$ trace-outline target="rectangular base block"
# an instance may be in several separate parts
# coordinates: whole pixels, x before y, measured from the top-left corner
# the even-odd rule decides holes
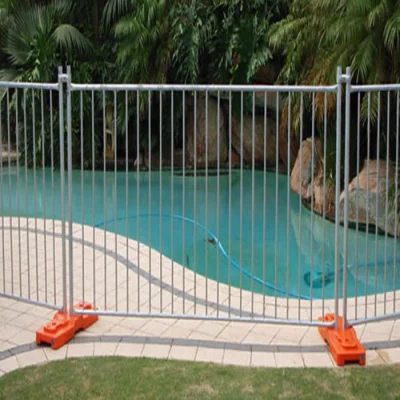
[[[357,363],[360,365],[365,365],[366,361],[366,352],[364,348],[357,338],[354,328],[350,327],[344,329],[343,317],[339,317],[339,329],[332,328],[320,327],[319,331],[323,339],[328,345],[331,353],[338,366],[343,366],[347,363]],[[327,314],[324,319],[324,322],[331,322],[335,319],[333,314]],[[319,318],[322,322],[323,319]]]
[[[98,315],[76,315],[68,316],[60,311],[54,315],[53,320],[45,325],[36,332],[36,344],[46,343],[51,345],[52,349],[57,349],[61,347],[72,339],[78,331],[85,330],[98,320]],[[78,309],[84,309],[89,310],[93,309],[91,305],[87,303],[80,303],[75,307]]]

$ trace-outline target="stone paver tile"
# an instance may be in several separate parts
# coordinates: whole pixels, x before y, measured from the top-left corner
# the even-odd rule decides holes
[[[270,343],[276,345],[282,344],[289,345],[299,345],[302,339],[307,332],[309,328],[307,327],[298,327],[288,326],[280,329]]]
[[[167,359],[168,357],[171,346],[170,344],[160,344],[146,343],[143,348],[142,357]]]
[[[190,361],[194,361],[196,357],[197,350],[197,346],[186,346],[172,345],[170,351],[168,358],[171,359]]]
[[[381,356],[386,363],[391,364],[395,364],[400,363],[400,348],[394,348],[392,349],[378,350],[379,355]]]
[[[285,352],[275,352],[275,358],[277,367],[304,367],[304,362],[301,354],[299,353]]]
[[[77,358],[82,357],[93,356],[94,352],[94,343],[73,343],[68,345],[67,354],[67,358]]]
[[[94,356],[110,356],[114,355],[118,345],[118,342],[95,342],[94,345]]]
[[[9,341],[17,345],[21,345],[35,342],[36,337],[34,333],[30,331],[23,329],[10,338]]]
[[[366,353],[366,365],[368,366],[385,365],[386,363],[379,353],[377,351],[371,350],[367,350]]]
[[[258,367],[274,367],[275,369],[276,365],[275,354],[272,352],[252,352],[251,361],[251,366]]]
[[[134,357],[140,357],[142,353],[144,345],[144,344],[140,343],[136,343],[120,342],[117,347],[114,354],[115,356]]]
[[[49,362],[50,361],[62,360],[66,358],[67,350],[67,346],[64,346],[56,350],[51,349],[50,347],[44,347],[43,350]]]
[[[8,341],[1,341],[0,344],[0,351],[3,351],[8,350],[16,346],[15,345],[15,344]]]
[[[390,339],[392,333],[394,321],[383,321],[378,323],[371,323],[366,325],[360,340],[364,343],[368,342],[387,340],[391,340]]]
[[[305,334],[302,338],[300,344],[302,346],[323,345],[325,344],[325,342],[322,338],[317,328],[316,327],[314,328],[310,328]]]
[[[86,332],[95,334],[100,335],[106,332],[112,328],[117,325],[117,321],[115,321],[107,319],[100,317],[96,322],[87,329],[86,328]]]
[[[175,327],[179,327],[190,330],[196,330],[196,328],[202,324],[202,321],[200,320],[189,320],[181,319],[183,320],[178,320],[174,325]]]
[[[197,331],[192,331],[190,335],[189,334],[188,339],[199,340],[213,340],[215,339],[211,336]]]
[[[330,357],[328,352],[324,353],[316,352],[304,352],[302,354],[305,366],[308,367],[314,368],[316,367],[320,367],[324,368],[331,367],[333,366],[331,357]]]
[[[140,334],[146,334],[150,336],[159,336],[163,334],[169,327],[167,324],[159,322],[155,320],[151,320],[139,330],[136,332],[140,332]]]
[[[196,332],[198,332],[215,338],[226,328],[227,324],[227,323],[212,321],[204,321],[203,323],[196,328]]]
[[[7,373],[17,369],[21,367],[20,366],[19,364],[16,356],[12,356],[10,357],[0,361],[0,370],[1,370]]]
[[[8,341],[18,333],[21,331],[21,328],[14,327],[10,325],[3,325],[0,329],[0,340],[7,341]]]
[[[176,325],[172,325],[174,326],[170,327],[164,332],[160,335],[161,337],[178,338],[188,338],[192,332],[193,331],[178,326]]]
[[[150,321],[146,318],[140,318],[128,317],[124,319],[118,324],[121,326],[129,329],[133,332],[134,332],[140,329]]]
[[[216,348],[198,347],[197,353],[196,356],[196,361],[210,362],[217,363],[221,363],[223,359],[224,349],[222,348]]]
[[[35,331],[41,327],[46,321],[44,321],[39,317],[27,314],[21,314],[16,318],[11,321],[10,320],[10,324],[16,327],[32,331]]]
[[[242,351],[229,349],[225,349],[223,359],[223,364],[236,365],[245,366],[249,366],[251,361],[251,350],[250,347],[248,351]]]
[[[27,366],[40,364],[46,362],[47,360],[46,356],[43,350],[44,349],[37,349],[35,350],[23,353],[17,355],[18,362],[20,366],[21,367],[25,367]]]
[[[227,341],[242,342],[244,338],[248,335],[253,327],[253,324],[241,323],[237,323],[235,324],[230,324],[218,335],[217,339]]]

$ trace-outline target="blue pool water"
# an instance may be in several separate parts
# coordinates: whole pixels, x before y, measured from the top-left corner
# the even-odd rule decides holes
[[[302,206],[298,195],[289,190],[286,176],[270,173],[243,171],[243,176],[237,171],[219,177],[219,186],[217,176],[197,177],[173,175],[170,171],[136,173],[110,172],[72,171],[73,221],[94,226],[139,240],[198,273],[221,282],[271,295],[332,298],[334,294],[334,225],[311,213]],[[400,258],[400,247],[393,238],[360,232],[349,230],[349,292],[350,296],[370,294],[400,287],[400,280],[397,276],[395,257]],[[0,207],[5,215],[17,215],[61,219],[60,174],[49,169],[26,172],[21,168],[18,180],[15,169],[3,169],[3,181],[0,193]],[[323,285],[318,284],[318,274],[324,269],[327,277]],[[311,286],[307,275],[315,278]],[[20,200],[19,211],[17,206],[18,192]],[[341,246],[344,231],[341,227]]]

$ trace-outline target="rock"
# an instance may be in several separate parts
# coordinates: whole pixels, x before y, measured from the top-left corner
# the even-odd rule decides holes
[[[300,195],[302,199],[310,203],[313,201],[313,210],[320,214],[324,214],[324,202],[325,204],[325,216],[334,216],[335,186],[327,182],[324,183],[323,156],[323,148],[321,140],[317,139],[314,140],[314,146],[311,138],[304,140],[297,155],[291,175],[291,187],[293,191]],[[314,149],[314,157],[312,154]]]
[[[185,145],[187,165],[193,167],[196,158],[196,164],[198,168],[205,168],[206,164],[206,100],[204,96],[197,95],[196,125],[196,156],[194,149],[194,109],[193,98],[188,103],[188,108],[186,116],[186,143]],[[228,154],[228,147],[224,114],[220,106],[219,119],[219,132],[218,129],[218,103],[213,97],[208,96],[208,119],[207,160],[209,168],[217,167],[218,161],[218,139],[219,141],[219,162],[220,166],[225,164]]]
[[[264,166],[264,115],[256,115],[254,125],[254,160],[256,166]],[[253,149],[253,124],[252,115],[243,114],[243,160],[246,165],[252,165]],[[276,125],[274,119],[267,117],[266,152],[266,160],[267,166],[276,166],[276,135],[275,137]],[[233,115],[232,117],[232,148],[241,156],[241,121]]]
[[[400,230],[400,223],[398,223],[397,232],[395,230],[395,222],[396,218],[393,203],[389,200],[388,214],[387,223],[385,218],[386,204],[386,161],[380,160],[366,160],[362,169],[358,175],[349,183],[349,222],[357,222],[357,206],[358,208],[358,223],[367,224],[375,226],[393,236],[399,236]],[[394,167],[389,163],[388,175],[389,179],[389,193],[390,191],[390,186],[394,184]],[[345,193],[343,191],[340,197],[340,203],[341,219],[343,222],[344,216],[344,207]],[[367,219],[367,207],[368,209],[368,222]],[[400,210],[400,204],[398,204],[398,210]],[[378,204],[378,213],[377,210],[377,202]]]
[[[253,80],[260,83],[270,85],[275,83],[278,77],[280,69],[278,65],[271,62],[267,65],[261,66],[256,72],[253,76]]]

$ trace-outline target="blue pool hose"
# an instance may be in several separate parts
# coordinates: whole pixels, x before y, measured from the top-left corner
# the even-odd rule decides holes
[[[311,297],[303,295],[299,295],[291,292],[288,292],[269,283],[264,281],[258,277],[253,275],[249,270],[240,266],[237,262],[230,258],[225,249],[215,234],[208,229],[202,224],[190,218],[178,215],[151,213],[149,214],[132,215],[127,217],[120,217],[101,222],[96,224],[95,227],[99,228],[107,224],[117,221],[124,221],[142,217],[162,217],[178,219],[195,225],[207,232],[208,236],[215,241],[221,253],[228,261],[232,265],[246,276],[258,283],[278,293],[305,300],[311,300]],[[328,282],[334,275],[334,271],[330,272],[327,272],[322,280],[323,275],[316,269],[313,274],[313,281],[319,282],[326,281]],[[311,272],[304,273],[304,279],[309,285],[311,278]],[[375,266],[376,262],[371,262],[364,264],[360,264],[361,267]],[[395,261],[399,263],[400,259],[386,260],[386,264]],[[378,262],[378,265],[383,265],[385,262]],[[318,288],[318,284],[313,284],[314,287]],[[339,271],[339,272],[343,271],[343,266]]]

